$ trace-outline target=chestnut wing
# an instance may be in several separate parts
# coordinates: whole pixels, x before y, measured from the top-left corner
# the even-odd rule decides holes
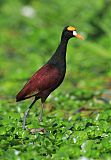
[[[25,99],[26,99],[35,95],[42,91],[49,89],[53,89],[52,90],[56,88],[60,82],[61,80],[61,74],[59,70],[53,65],[47,64],[45,65],[36,72],[32,77],[26,84],[21,91],[17,94],[16,99],[18,101]]]

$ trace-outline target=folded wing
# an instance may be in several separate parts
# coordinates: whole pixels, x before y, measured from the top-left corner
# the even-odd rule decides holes
[[[49,64],[47,64],[45,65],[37,71],[25,85],[22,90],[18,93],[16,97],[16,101],[20,101],[31,97],[36,95],[43,91],[50,89],[52,89],[52,91],[55,87],[56,88],[59,83],[61,78],[59,70],[54,66]]]

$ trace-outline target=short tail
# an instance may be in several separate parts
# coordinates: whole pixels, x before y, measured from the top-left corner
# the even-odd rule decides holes
[[[39,99],[41,98],[35,94],[36,95],[27,96],[25,97],[20,95],[22,94],[18,93],[16,97],[16,102],[17,102],[28,99],[35,96],[37,101]]]

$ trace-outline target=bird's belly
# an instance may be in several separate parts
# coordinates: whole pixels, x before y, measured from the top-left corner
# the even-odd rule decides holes
[[[47,89],[46,90],[42,90],[41,88],[41,91],[37,94],[41,99],[43,103],[50,94],[52,92],[57,88],[59,87],[63,80],[65,76],[65,73],[59,80],[58,78],[58,82],[57,80],[53,85],[53,86],[49,84]]]

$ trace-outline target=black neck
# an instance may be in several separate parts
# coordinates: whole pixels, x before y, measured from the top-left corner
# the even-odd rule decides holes
[[[59,64],[57,63],[61,63],[62,65],[63,61],[65,64],[66,60],[66,53],[67,47],[68,39],[66,39],[63,37],[61,37],[61,41],[56,51],[49,61],[50,62]]]

